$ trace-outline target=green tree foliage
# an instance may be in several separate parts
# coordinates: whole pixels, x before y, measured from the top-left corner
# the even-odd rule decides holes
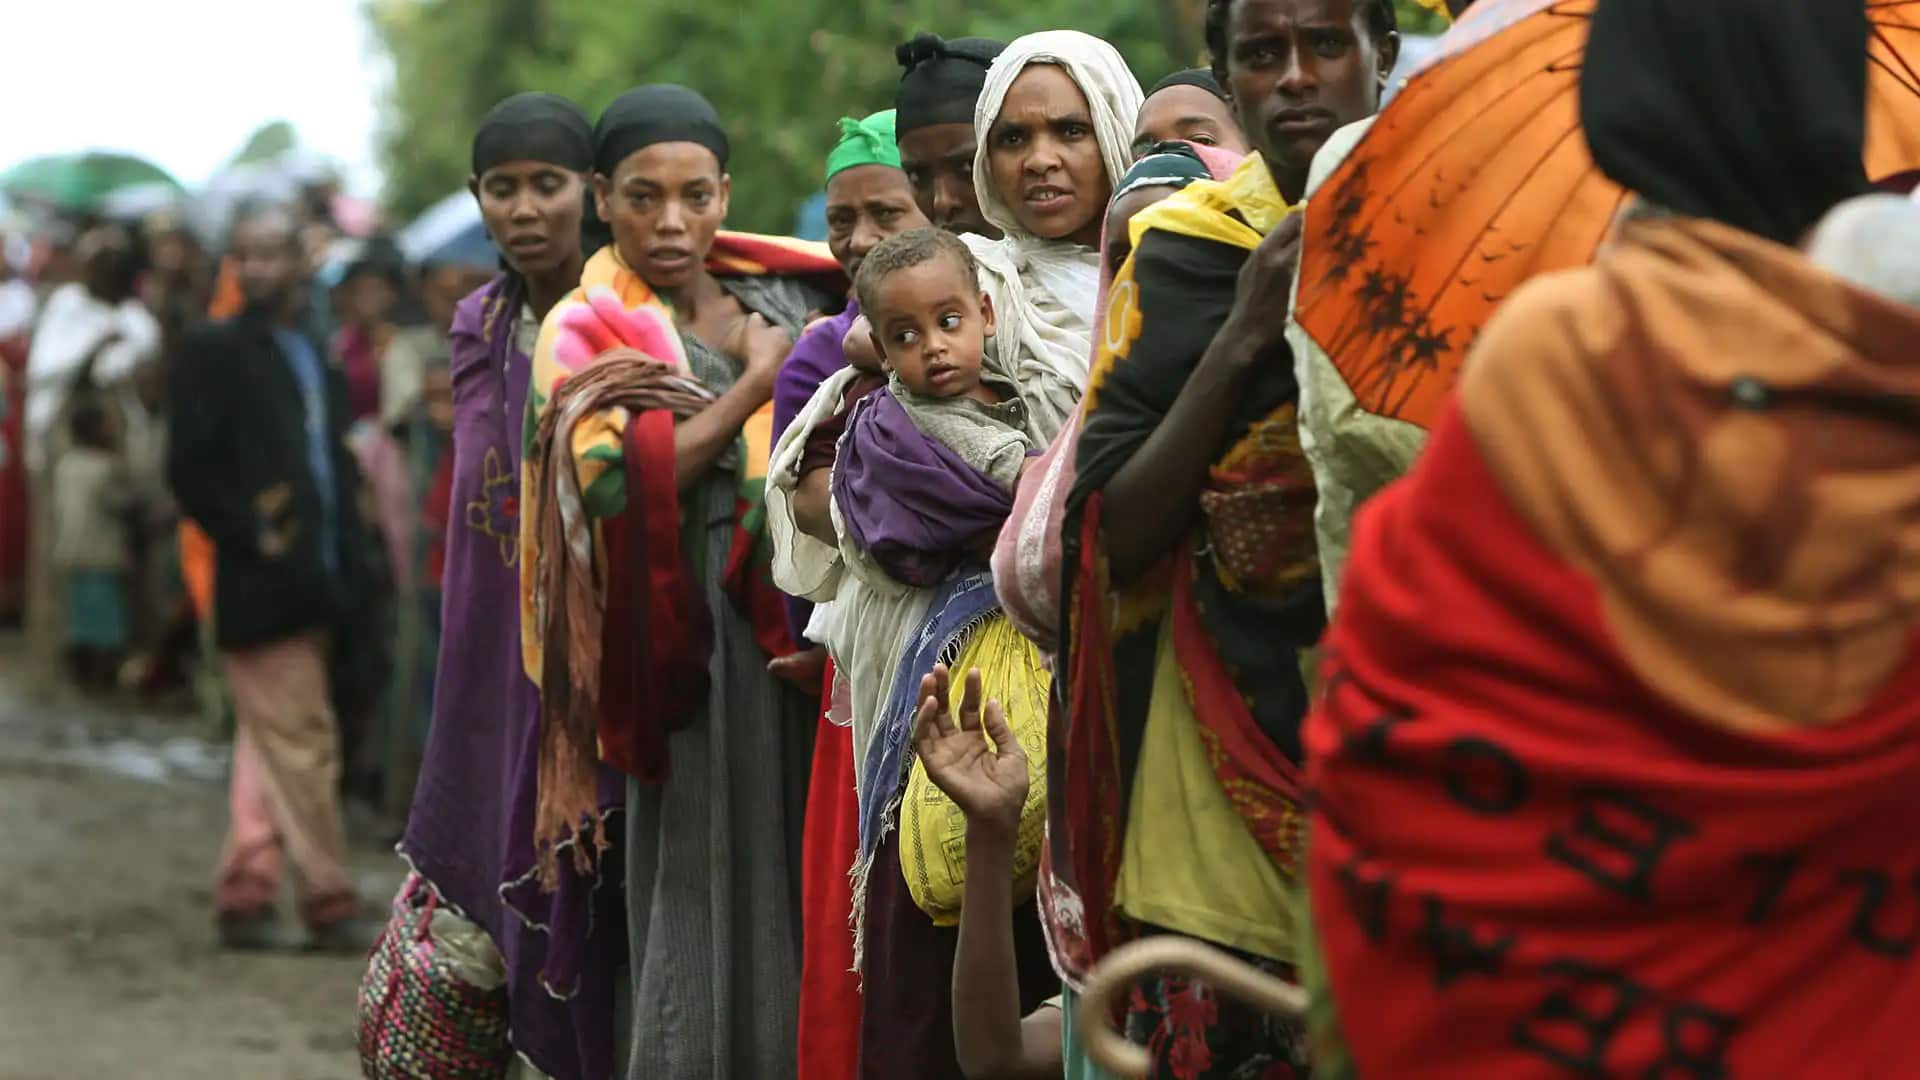
[[[1144,82],[1204,59],[1199,24],[1206,0],[759,0],[648,0],[643,4],[607,3],[603,0],[366,0],[367,15],[394,71],[382,134],[388,203],[402,217],[418,211],[465,182],[472,129],[490,104],[520,89],[541,89],[569,95],[593,115],[629,86],[650,82],[680,82],[705,92],[726,119],[736,152],[731,170],[736,178],[731,224],[740,228],[784,232],[798,204],[819,186],[823,157],[837,133],[836,118],[888,107],[899,76],[892,48],[917,31],[1010,38],[1037,29],[1073,27],[1113,41]]]
[[[1447,19],[1442,15],[1410,0],[1395,0],[1398,21],[1401,31],[1408,34],[1435,35],[1442,33],[1447,25]]]

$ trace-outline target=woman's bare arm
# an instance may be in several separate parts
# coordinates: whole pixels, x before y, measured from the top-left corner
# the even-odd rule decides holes
[[[830,487],[831,469],[820,467],[809,471],[801,477],[792,494],[790,503],[796,525],[804,533],[829,545],[837,545],[838,538],[832,523],[830,505],[832,497]]]
[[[743,369],[735,383],[705,410],[675,425],[674,440],[676,485],[683,492],[703,476],[736,437],[749,418],[773,397],[777,372],[792,346],[792,335],[770,323],[756,312],[743,319],[727,350],[742,359]]]
[[[750,370],[713,403],[699,413],[676,424],[674,430],[675,476],[678,489],[684,491],[697,482],[733,442],[748,419],[772,397],[772,377],[757,378]]]
[[[1275,228],[1250,255],[1240,271],[1234,307],[1158,427],[1103,488],[1102,526],[1112,577],[1119,582],[1133,580],[1164,556],[1193,525],[1210,465],[1230,425],[1256,360],[1284,337],[1284,306],[1298,254],[1301,215],[1295,214]]]

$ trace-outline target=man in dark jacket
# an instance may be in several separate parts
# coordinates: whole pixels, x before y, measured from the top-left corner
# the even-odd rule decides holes
[[[344,829],[338,794],[341,750],[326,677],[329,639],[354,593],[357,471],[342,439],[347,422],[344,386],[304,327],[305,274],[294,217],[279,209],[257,209],[237,217],[230,247],[247,301],[245,313],[230,321],[198,329],[184,338],[172,379],[173,422],[168,472],[177,501],[214,542],[216,553],[215,629],[237,716],[231,798],[232,823],[220,866],[217,903],[221,942],[234,949],[277,946],[275,911],[283,857],[292,860],[302,891],[302,916],[319,948],[364,949],[370,940],[344,860]]]

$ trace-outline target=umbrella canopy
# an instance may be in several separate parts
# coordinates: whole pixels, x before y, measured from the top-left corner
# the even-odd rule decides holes
[[[155,212],[180,209],[188,202],[186,193],[168,184],[157,182],[147,182],[117,189],[100,199],[95,209],[103,216],[125,222],[140,222]]]
[[[1411,76],[1365,138],[1308,202],[1296,307],[1296,321],[1324,349],[1363,410],[1426,427],[1438,410],[1481,326],[1516,287],[1539,273],[1586,264],[1608,231],[1625,194],[1595,167],[1579,127],[1579,74],[1594,0],[1479,0],[1441,40],[1424,67]],[[1872,23],[1866,167],[1873,178],[1920,166],[1920,0],[1877,0],[1867,6]]]
[[[438,265],[467,266],[490,269],[498,266],[499,256],[486,231],[477,202],[471,193],[463,190],[447,196],[430,207],[398,234],[397,243],[407,262],[416,265]]]
[[[183,190],[178,181],[158,166],[140,157],[119,153],[91,151],[82,153],[55,155],[27,160],[0,174],[0,190],[17,199],[33,199],[50,203],[64,210],[81,211],[97,209],[101,201],[124,189],[157,186],[176,192]]]
[[[198,194],[194,202],[191,217],[195,230],[203,239],[215,241],[225,236],[234,214],[245,203],[292,205],[302,197],[300,181],[285,170],[271,163],[235,164],[216,174]]]
[[[1436,36],[1407,33],[1401,35],[1401,47],[1394,69],[1390,74],[1387,87],[1382,99],[1383,104],[1393,98],[1411,75],[1425,66],[1436,50],[1440,39]]]

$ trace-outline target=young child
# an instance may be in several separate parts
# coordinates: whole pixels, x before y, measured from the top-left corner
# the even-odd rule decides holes
[[[994,335],[995,319],[991,301],[979,284],[978,265],[971,251],[954,234],[930,227],[907,231],[880,243],[862,263],[856,283],[875,348],[891,381],[890,391],[929,437],[956,440],[948,445],[1009,489],[1031,445],[1025,411],[1014,385],[983,371],[986,340]]]
[[[69,660],[76,683],[89,690],[112,689],[128,635],[124,579],[131,565],[126,516],[134,498],[106,411],[94,402],[80,402],[72,409],[69,419],[72,445],[54,465],[54,562],[65,583]]]
[[[984,368],[985,343],[995,329],[991,302],[979,285],[977,264],[965,244],[944,230],[921,228],[898,234],[875,247],[863,261],[854,284],[889,382],[886,390],[863,399],[850,418],[832,476],[835,507],[846,528],[842,538],[901,583],[914,586],[939,584],[967,565],[982,566],[1011,507],[1011,495],[1031,451],[1040,443],[1015,385]]]

